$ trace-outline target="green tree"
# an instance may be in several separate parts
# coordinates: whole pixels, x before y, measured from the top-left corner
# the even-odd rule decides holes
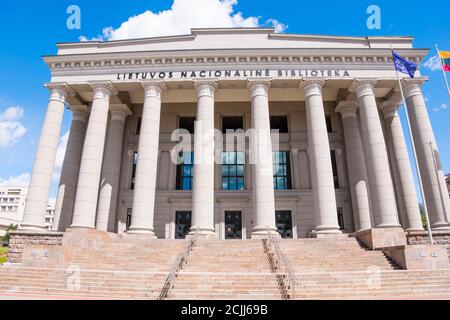
[[[2,237],[1,241],[4,247],[5,246],[9,246],[10,237],[10,233],[13,231],[15,231],[19,228],[17,227],[19,226],[11,224],[8,228],[7,227],[6,233],[4,237]]]

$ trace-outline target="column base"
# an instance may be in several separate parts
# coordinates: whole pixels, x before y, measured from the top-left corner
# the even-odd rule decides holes
[[[440,223],[432,225],[432,231],[450,231],[450,224],[446,223]]]
[[[401,228],[375,228],[366,230],[352,234],[353,238],[354,236],[372,250],[376,250],[407,245],[407,240],[405,231]]]
[[[336,235],[343,234],[339,227],[332,227],[320,226],[311,231],[311,234],[324,235]]]
[[[127,237],[139,237],[149,239],[157,239],[156,235],[155,235],[153,230],[149,229],[137,228],[131,228],[124,234],[126,238]]]
[[[276,238],[281,239],[281,235],[278,232],[276,228],[272,228],[269,230],[266,228],[255,227],[252,232],[251,237],[251,239],[257,239],[255,240],[264,239],[268,239],[270,235]]]
[[[217,239],[217,235],[214,229],[210,229],[195,227],[191,227],[191,229],[189,233],[186,238],[187,239],[192,239],[198,237],[198,238],[209,239]]]

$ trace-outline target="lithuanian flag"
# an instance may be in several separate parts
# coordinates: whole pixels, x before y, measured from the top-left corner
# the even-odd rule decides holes
[[[441,51],[440,50],[439,55],[442,61],[443,69],[444,71],[449,72],[450,72],[450,52]]]

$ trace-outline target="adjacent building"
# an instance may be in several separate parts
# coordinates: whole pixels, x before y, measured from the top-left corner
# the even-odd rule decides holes
[[[5,230],[11,225],[17,225],[22,222],[23,218],[24,209],[26,196],[27,196],[28,189],[19,187],[0,187],[0,235],[4,234]]]
[[[428,49],[414,48],[412,37],[361,37],[278,34],[272,29],[251,28],[247,29],[195,29],[188,35],[104,42],[60,43],[56,55],[43,57],[53,75],[46,85],[50,92],[50,100],[37,152],[22,229],[33,231],[46,229],[46,210],[57,145],[63,116],[72,116],[72,124],[56,202],[54,230],[91,229],[169,239],[185,238],[188,234],[223,239],[256,238],[279,232],[285,239],[354,232],[374,228],[402,228],[408,231],[423,230],[414,181],[398,110],[401,100],[399,84],[392,60],[391,44],[400,55],[420,64],[428,53]],[[450,229],[450,207],[443,170],[438,165],[439,154],[422,91],[422,85],[427,79],[418,72],[413,80],[402,74],[401,83],[407,102],[433,229]],[[246,133],[244,150],[239,148],[239,139],[232,139],[231,147],[211,134],[215,130],[220,133]],[[189,148],[178,149],[181,140]]]

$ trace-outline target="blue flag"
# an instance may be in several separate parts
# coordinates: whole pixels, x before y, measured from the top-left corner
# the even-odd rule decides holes
[[[413,79],[418,66],[414,63],[405,59],[397,54],[393,51],[392,51],[395,67],[397,71],[402,73],[407,74]]]

